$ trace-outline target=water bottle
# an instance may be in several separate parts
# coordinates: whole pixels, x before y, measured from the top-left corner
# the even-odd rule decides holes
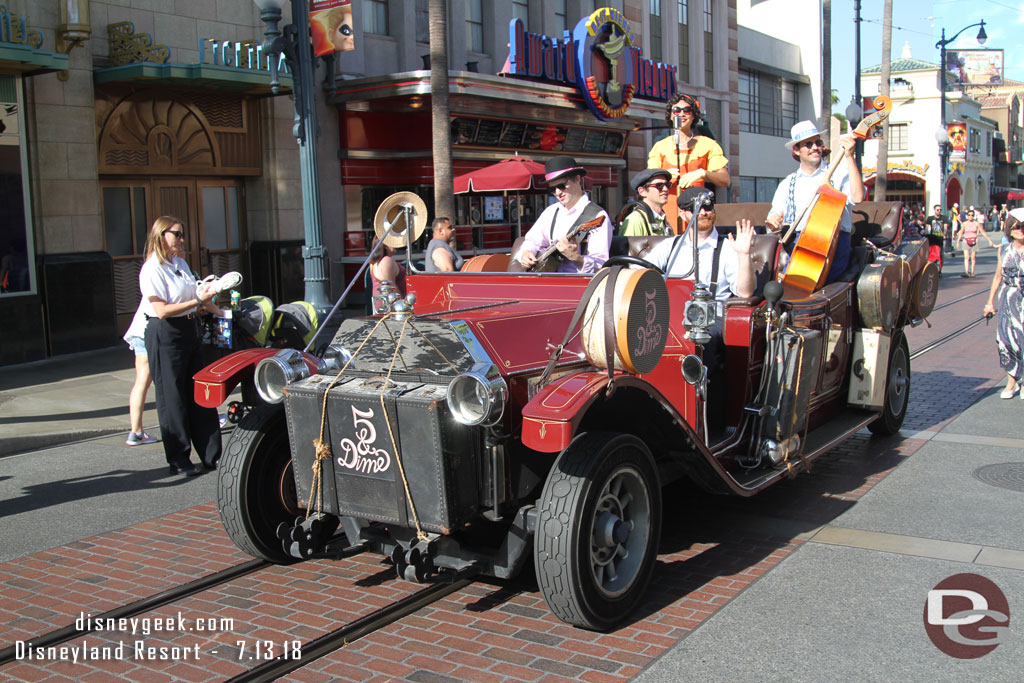
[[[240,293],[236,290],[231,290],[230,295],[230,306],[232,311],[238,311],[240,306]]]

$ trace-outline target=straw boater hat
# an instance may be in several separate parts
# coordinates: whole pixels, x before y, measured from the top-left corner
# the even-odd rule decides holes
[[[586,171],[583,167],[579,165],[573,157],[566,155],[561,155],[552,158],[545,163],[545,173],[544,180],[548,182],[556,180],[566,176],[572,173],[576,173],[580,175],[586,175]]]
[[[822,132],[818,130],[814,122],[808,120],[804,120],[791,127],[791,139],[784,144],[787,149],[792,150],[794,146],[807,139],[822,135]]]
[[[403,191],[392,194],[383,201],[374,216],[374,228],[375,234],[378,239],[383,237],[387,234],[389,225],[394,225],[394,232],[383,240],[385,244],[394,248],[400,248],[406,246],[406,237],[403,233],[411,226],[406,225],[404,207],[409,206],[412,212],[412,229],[411,240],[415,241],[424,231],[427,220],[427,209],[423,200],[416,194],[407,191]]]

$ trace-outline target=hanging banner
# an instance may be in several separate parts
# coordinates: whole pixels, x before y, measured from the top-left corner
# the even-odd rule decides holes
[[[310,20],[314,54],[318,57],[337,52],[352,51],[355,46],[351,0],[311,0],[310,11]]]
[[[962,123],[953,123],[948,125],[947,129],[948,137],[951,148],[949,159],[949,163],[958,162],[963,162],[966,160],[967,146],[967,131],[966,124]]]

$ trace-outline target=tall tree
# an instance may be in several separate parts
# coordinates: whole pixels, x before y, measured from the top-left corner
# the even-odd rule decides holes
[[[822,15],[822,74],[821,113],[820,119],[823,130],[828,130],[832,110],[831,63],[831,0],[823,0]]]
[[[448,66],[448,44],[445,0],[429,0],[429,25],[432,113],[432,136],[435,216],[449,216],[454,222],[455,212],[451,147]]]
[[[891,64],[892,10],[892,0],[885,0],[884,8],[880,94],[886,97],[890,96]],[[886,201],[889,126],[887,118],[882,125],[882,137],[878,142],[877,167],[874,198],[875,201]]]

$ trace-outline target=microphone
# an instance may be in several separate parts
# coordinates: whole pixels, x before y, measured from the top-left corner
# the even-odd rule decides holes
[[[674,140],[674,144],[678,147],[680,141],[681,115],[673,115]]]

